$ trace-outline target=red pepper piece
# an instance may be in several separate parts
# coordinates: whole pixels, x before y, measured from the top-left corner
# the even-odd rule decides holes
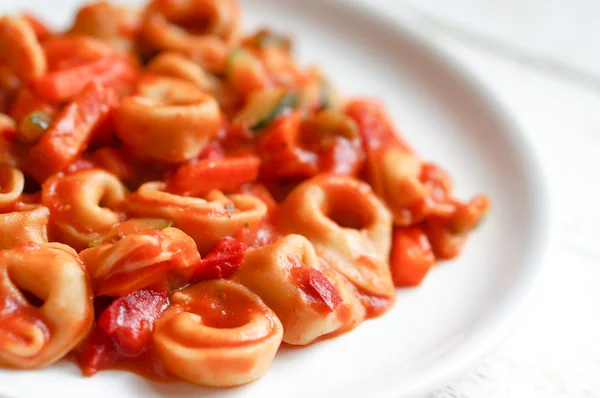
[[[227,278],[233,275],[239,268],[243,260],[245,248],[244,245],[234,238],[228,237],[221,240],[201,261],[199,269],[195,272],[195,279],[200,280],[220,278]]]
[[[417,226],[408,228],[396,228],[393,235],[392,249],[391,254],[390,261],[392,276],[395,285],[399,287],[415,286],[419,286],[435,262],[435,257],[430,242],[426,233],[422,228]]]
[[[159,292],[151,290],[140,290],[129,294],[116,300],[103,312],[98,320],[98,327],[103,330],[106,334],[112,338],[123,354],[132,356],[139,355],[147,349],[151,342],[151,336],[154,320],[161,316],[168,305],[168,298],[166,292]]]
[[[43,182],[50,176],[65,169],[85,150],[87,144],[96,128],[106,121],[111,111],[118,103],[118,97],[116,91],[95,82],[89,84],[82,92],[75,97],[73,101],[62,109],[35,146],[31,148],[23,166],[24,170],[39,182]]]
[[[101,329],[95,326],[86,340],[75,350],[75,357],[80,368],[85,376],[91,376],[101,370],[109,367],[115,363],[119,355],[119,351],[114,341]]]
[[[288,259],[292,265],[290,273],[295,280],[297,284],[310,300],[312,305],[318,310],[326,313],[335,311],[342,302],[342,299],[338,292],[331,282],[327,279],[323,273],[317,269],[304,266],[296,256],[290,255]]]
[[[105,56],[84,64],[65,69],[54,71],[32,81],[31,86],[36,93],[47,101],[54,103],[61,102],[69,99],[81,92],[89,83],[94,82],[106,85],[114,86],[117,88],[130,84],[134,81],[136,72],[132,62],[123,56],[119,54],[115,55]]]
[[[178,169],[171,181],[171,190],[176,193],[185,194],[193,196],[201,196],[215,189],[227,192],[236,192],[244,184],[256,180],[258,176],[260,165],[260,158],[250,155],[237,158],[209,159],[200,160],[195,163],[189,163],[182,166]]]

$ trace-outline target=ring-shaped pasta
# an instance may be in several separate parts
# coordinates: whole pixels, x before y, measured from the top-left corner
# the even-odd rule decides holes
[[[363,293],[380,297],[393,298],[395,292],[388,263],[391,244],[392,221],[390,213],[367,184],[347,176],[324,174],[303,182],[286,197],[281,206],[278,224],[283,233],[297,233],[303,235],[313,243],[318,254],[331,266],[347,278]]]
[[[36,205],[28,205],[21,209],[8,213],[0,214],[0,250],[9,249],[19,244],[31,242],[38,244],[48,243],[47,227],[50,215],[49,209],[44,206]]]
[[[44,52],[37,39],[35,32],[29,23],[22,17],[3,16],[0,20],[0,64],[6,64],[10,69],[23,83],[27,83],[32,79],[39,77],[45,74],[47,70],[47,64]]]
[[[392,213],[396,225],[406,226],[421,222],[427,216],[445,216],[450,215],[454,208],[452,204],[448,203],[447,196],[452,189],[450,180],[448,175],[444,173],[440,177],[438,193],[441,198],[435,198],[434,186],[423,181],[423,171],[427,164],[415,154],[400,147],[393,147],[383,151],[382,162],[376,170],[377,174],[374,189],[386,203]],[[443,173],[441,169],[437,168],[438,173]]]
[[[0,302],[0,366],[28,369],[45,367],[59,360],[81,342],[85,338],[93,324],[94,316],[91,285],[82,263],[73,249],[60,243],[49,243],[38,245],[31,243],[0,251],[0,294],[3,298]],[[22,292],[27,291],[43,302],[40,306],[32,304]]]
[[[202,385],[217,387],[226,387],[246,384],[263,376],[267,371],[282,340],[283,328],[278,318],[262,301],[259,297],[242,285],[226,280],[215,280],[202,282],[173,294],[170,306],[160,318],[156,321],[153,334],[154,345],[162,361],[170,372],[187,381]]]
[[[131,7],[120,6],[109,3],[105,1],[101,1],[84,6],[78,11],[73,25],[67,34],[82,35],[96,38],[109,44],[113,47],[125,53],[129,53],[135,50],[135,35],[139,29],[141,21],[141,14],[139,10]]]
[[[117,136],[140,157],[171,163],[180,163],[195,157],[217,133],[222,122],[219,106],[215,99],[202,91],[193,84],[183,80],[167,77],[151,76],[142,80],[138,86],[136,95],[123,98],[115,115],[115,125]]]
[[[190,60],[180,53],[172,52],[163,52],[158,55],[146,66],[146,70],[154,74],[173,77],[185,80],[194,84],[203,91],[212,93],[217,89],[218,81],[215,77],[206,72],[202,67]]]
[[[137,191],[128,197],[124,205],[127,212],[135,217],[157,217],[173,221],[173,226],[180,229],[193,238],[201,254],[206,254],[222,237],[233,236],[244,228],[254,229],[259,227],[267,213],[267,207],[261,200],[253,196],[240,194],[226,196],[216,190],[201,198],[175,195],[165,191],[167,184],[163,182],[148,182],[139,187]]]
[[[325,268],[321,265],[312,245],[307,239],[299,235],[288,235],[271,244],[248,250],[245,254],[243,263],[233,279],[247,287],[254,292],[275,312],[282,323],[284,330],[283,341],[289,344],[298,345],[308,344],[325,335],[350,330],[360,323],[365,318],[365,310],[360,301],[355,288],[339,274]]]
[[[19,169],[6,165],[0,165],[0,210],[7,208],[14,204],[19,198],[23,191],[25,180],[23,173]]]
[[[84,250],[80,254],[93,283],[94,291],[97,295],[118,296],[124,296],[134,291],[151,286],[162,283],[166,280],[169,272],[185,273],[186,269],[200,261],[200,256],[193,240],[177,228],[166,228],[162,230],[147,230],[127,235],[115,243],[108,243]]]
[[[240,12],[239,6],[235,0],[183,0],[175,2],[170,2],[155,0],[147,8],[142,25],[142,36],[152,45],[161,50],[181,52],[194,61],[213,72],[222,72],[225,66],[227,53],[238,41]]]
[[[55,175],[45,182],[42,187],[42,203],[50,209],[51,217],[51,225],[59,240],[79,250],[85,248],[92,241],[108,231],[111,227],[122,220],[122,214],[110,209],[115,209],[124,201],[128,192],[125,186],[113,175],[105,171],[96,169],[82,171],[69,175]]]

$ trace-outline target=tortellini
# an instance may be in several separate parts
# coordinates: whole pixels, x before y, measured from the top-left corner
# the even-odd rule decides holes
[[[96,38],[109,44],[113,47],[126,53],[135,51],[135,44],[134,35],[139,28],[141,15],[141,11],[131,8],[111,4],[105,1],[90,4],[80,9],[76,16],[74,23],[68,33],[72,35],[83,35]]]
[[[147,65],[146,70],[152,73],[165,76],[169,76],[185,80],[195,85],[202,90],[208,92],[212,92],[217,88],[218,82],[216,78],[205,71],[202,67],[188,59],[184,55],[174,52],[165,52],[158,55]]]
[[[283,324],[284,330],[283,341],[290,344],[303,345],[312,342],[322,336],[351,329],[363,320],[366,312],[359,300],[356,289],[342,276],[320,264],[312,245],[307,239],[299,235],[288,235],[271,244],[248,251],[241,266],[234,279],[258,294],[277,315]]]
[[[50,209],[52,225],[60,241],[80,250],[85,248],[92,241],[108,231],[111,227],[123,219],[121,214],[115,210],[125,199],[128,192],[126,188],[117,177],[103,170],[84,170],[71,175],[56,175],[44,183],[42,194],[42,203]]]
[[[203,198],[179,196],[166,192],[167,186],[165,182],[150,182],[140,186],[136,192],[129,196],[125,204],[128,213],[140,217],[158,217],[173,221],[173,226],[179,228],[194,239],[201,254],[207,253],[222,237],[234,235],[244,228],[255,228],[261,223],[267,212],[267,207],[261,200],[252,196],[240,194],[226,196],[218,191],[213,191]]]
[[[148,0],[145,6],[131,8],[97,0],[80,8],[70,28],[56,30],[30,14],[0,17],[0,368],[34,369],[49,366],[63,357],[73,357],[86,377],[106,369],[125,368],[157,380],[181,379],[204,386],[231,387],[249,383],[265,375],[281,344],[303,347],[344,333],[391,308],[397,287],[419,285],[436,261],[458,257],[470,232],[477,227],[491,204],[484,194],[465,202],[453,198],[451,176],[435,164],[423,160],[403,139],[378,100],[341,98],[317,66],[306,68],[295,62],[292,37],[267,27],[242,35],[240,0]]]
[[[40,245],[30,243],[0,251],[0,327],[0,366],[29,369],[45,367],[55,362],[63,357],[85,338],[93,324],[94,316],[91,285],[82,263],[73,249],[60,243],[48,243]],[[25,291],[38,302],[31,302],[32,298],[25,296]]]
[[[184,54],[195,62],[214,72],[222,72],[224,68],[228,51],[238,41],[240,12],[239,6],[235,0],[187,0],[172,2],[153,0],[147,9],[142,24],[142,37],[155,47],[161,50],[176,51]],[[194,32],[194,25],[206,26],[203,32]]]
[[[171,272],[185,273],[186,269],[200,261],[200,256],[192,239],[184,233],[175,228],[166,228],[161,231],[157,230],[148,230],[130,234],[114,243],[100,243],[100,246],[84,250],[80,254],[93,281],[95,293],[102,295],[123,296],[134,291],[156,284],[163,283]]]
[[[0,250],[5,249],[9,249],[19,244],[31,242],[41,244],[48,242],[48,236],[47,227],[49,220],[50,213],[47,207],[36,205],[26,205],[20,210],[16,210],[8,213],[0,214]]]
[[[372,191],[369,185],[347,176],[331,175],[320,175],[304,182],[297,187],[286,197],[281,206],[278,224],[283,233],[299,233],[311,241],[320,257],[329,265],[347,278],[364,294],[393,300],[395,293],[388,262],[391,244],[392,219],[390,213]]]
[[[155,324],[153,339],[157,352],[169,371],[187,381],[198,384],[216,387],[225,387],[241,385],[256,380],[265,374],[282,340],[283,329],[281,323],[273,311],[266,306],[259,297],[243,286],[231,281],[223,280],[202,282],[173,294],[170,306]]]
[[[10,166],[4,165],[0,165],[0,250],[9,249],[19,244],[31,242],[41,244],[48,242],[48,236],[47,227],[49,220],[49,211],[46,207],[35,204],[22,203],[21,200],[25,183],[25,179],[23,174],[20,170]]]
[[[8,208],[18,200],[23,191],[25,181],[23,173],[19,169],[9,166],[0,164],[0,211],[3,209]]]
[[[27,83],[32,79],[39,77],[46,73],[47,69],[47,62],[42,48],[37,39],[35,32],[28,22],[22,17],[17,17],[5,16],[0,19],[0,65],[5,64],[23,83]]]
[[[380,166],[373,171],[373,189],[386,203],[392,212],[395,225],[407,226],[420,222],[429,215],[445,216],[452,212],[453,206],[448,203],[447,197],[452,189],[450,177],[442,170],[424,161],[417,155],[400,147],[394,147],[382,152],[382,160]],[[431,176],[427,175],[427,169],[432,169]]]
[[[221,125],[221,117],[219,106],[214,98],[200,90],[196,85],[181,79],[159,76],[150,76],[139,83],[136,94],[122,99],[115,116],[116,133],[139,157],[171,163],[183,162],[197,155],[211,139],[215,137]]]

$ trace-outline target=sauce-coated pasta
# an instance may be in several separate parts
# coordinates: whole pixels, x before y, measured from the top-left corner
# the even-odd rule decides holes
[[[342,98],[318,67],[304,67],[295,60],[292,42],[288,36],[266,29],[243,35],[241,5],[235,0],[152,0],[144,7],[127,7],[102,1],[82,6],[65,32],[55,31],[31,14],[0,16],[0,367],[31,369],[47,367],[66,357],[74,358],[86,377],[106,369],[127,369],[156,380],[181,380],[213,387],[231,387],[252,382],[266,374],[281,344],[304,346],[351,331],[367,319],[382,315],[396,302],[396,288],[419,285],[438,261],[459,257],[469,236],[490,208],[490,200],[482,193],[465,202],[455,198],[450,173],[416,153],[397,131],[382,104],[374,100]]]

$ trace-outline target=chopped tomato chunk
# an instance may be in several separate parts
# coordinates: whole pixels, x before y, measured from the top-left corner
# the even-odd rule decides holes
[[[259,138],[257,145],[257,150],[261,160],[261,177],[269,179],[272,178],[289,178],[293,177],[306,178],[313,176],[318,172],[317,167],[318,157],[314,152],[308,151],[301,147],[298,141],[298,137],[302,120],[299,111],[288,116],[283,117],[273,122],[271,125]]]
[[[413,286],[419,285],[425,277],[435,262],[435,257],[431,245],[425,232],[421,227],[410,227],[408,228],[396,228],[393,235],[391,258],[390,262],[393,280],[396,286],[400,287]]]
[[[239,268],[243,260],[245,248],[244,245],[234,238],[224,238],[202,259],[200,265],[195,273],[195,279],[199,280],[219,278],[227,278],[233,275]]]
[[[356,99],[348,103],[345,108],[345,113],[353,119],[358,125],[361,138],[367,152],[381,148],[388,148],[392,146],[400,146],[404,149],[410,151],[410,147],[400,136],[397,132],[382,105],[376,101],[364,99]]]
[[[109,367],[117,361],[119,355],[119,351],[114,341],[101,329],[95,326],[90,333],[87,338],[74,352],[77,362],[82,371],[85,376],[91,376],[101,370]]]
[[[333,312],[343,301],[337,290],[321,271],[311,267],[303,266],[300,259],[294,255],[289,255],[288,260],[292,265],[290,273],[292,277],[300,288],[316,309],[322,312]]]
[[[161,315],[167,307],[169,302],[166,292],[160,292],[152,290],[139,290],[117,299],[105,310],[99,318],[97,324],[106,334],[112,338],[122,353],[133,356],[138,355],[142,352],[147,349],[151,342],[151,336],[154,321]]]

